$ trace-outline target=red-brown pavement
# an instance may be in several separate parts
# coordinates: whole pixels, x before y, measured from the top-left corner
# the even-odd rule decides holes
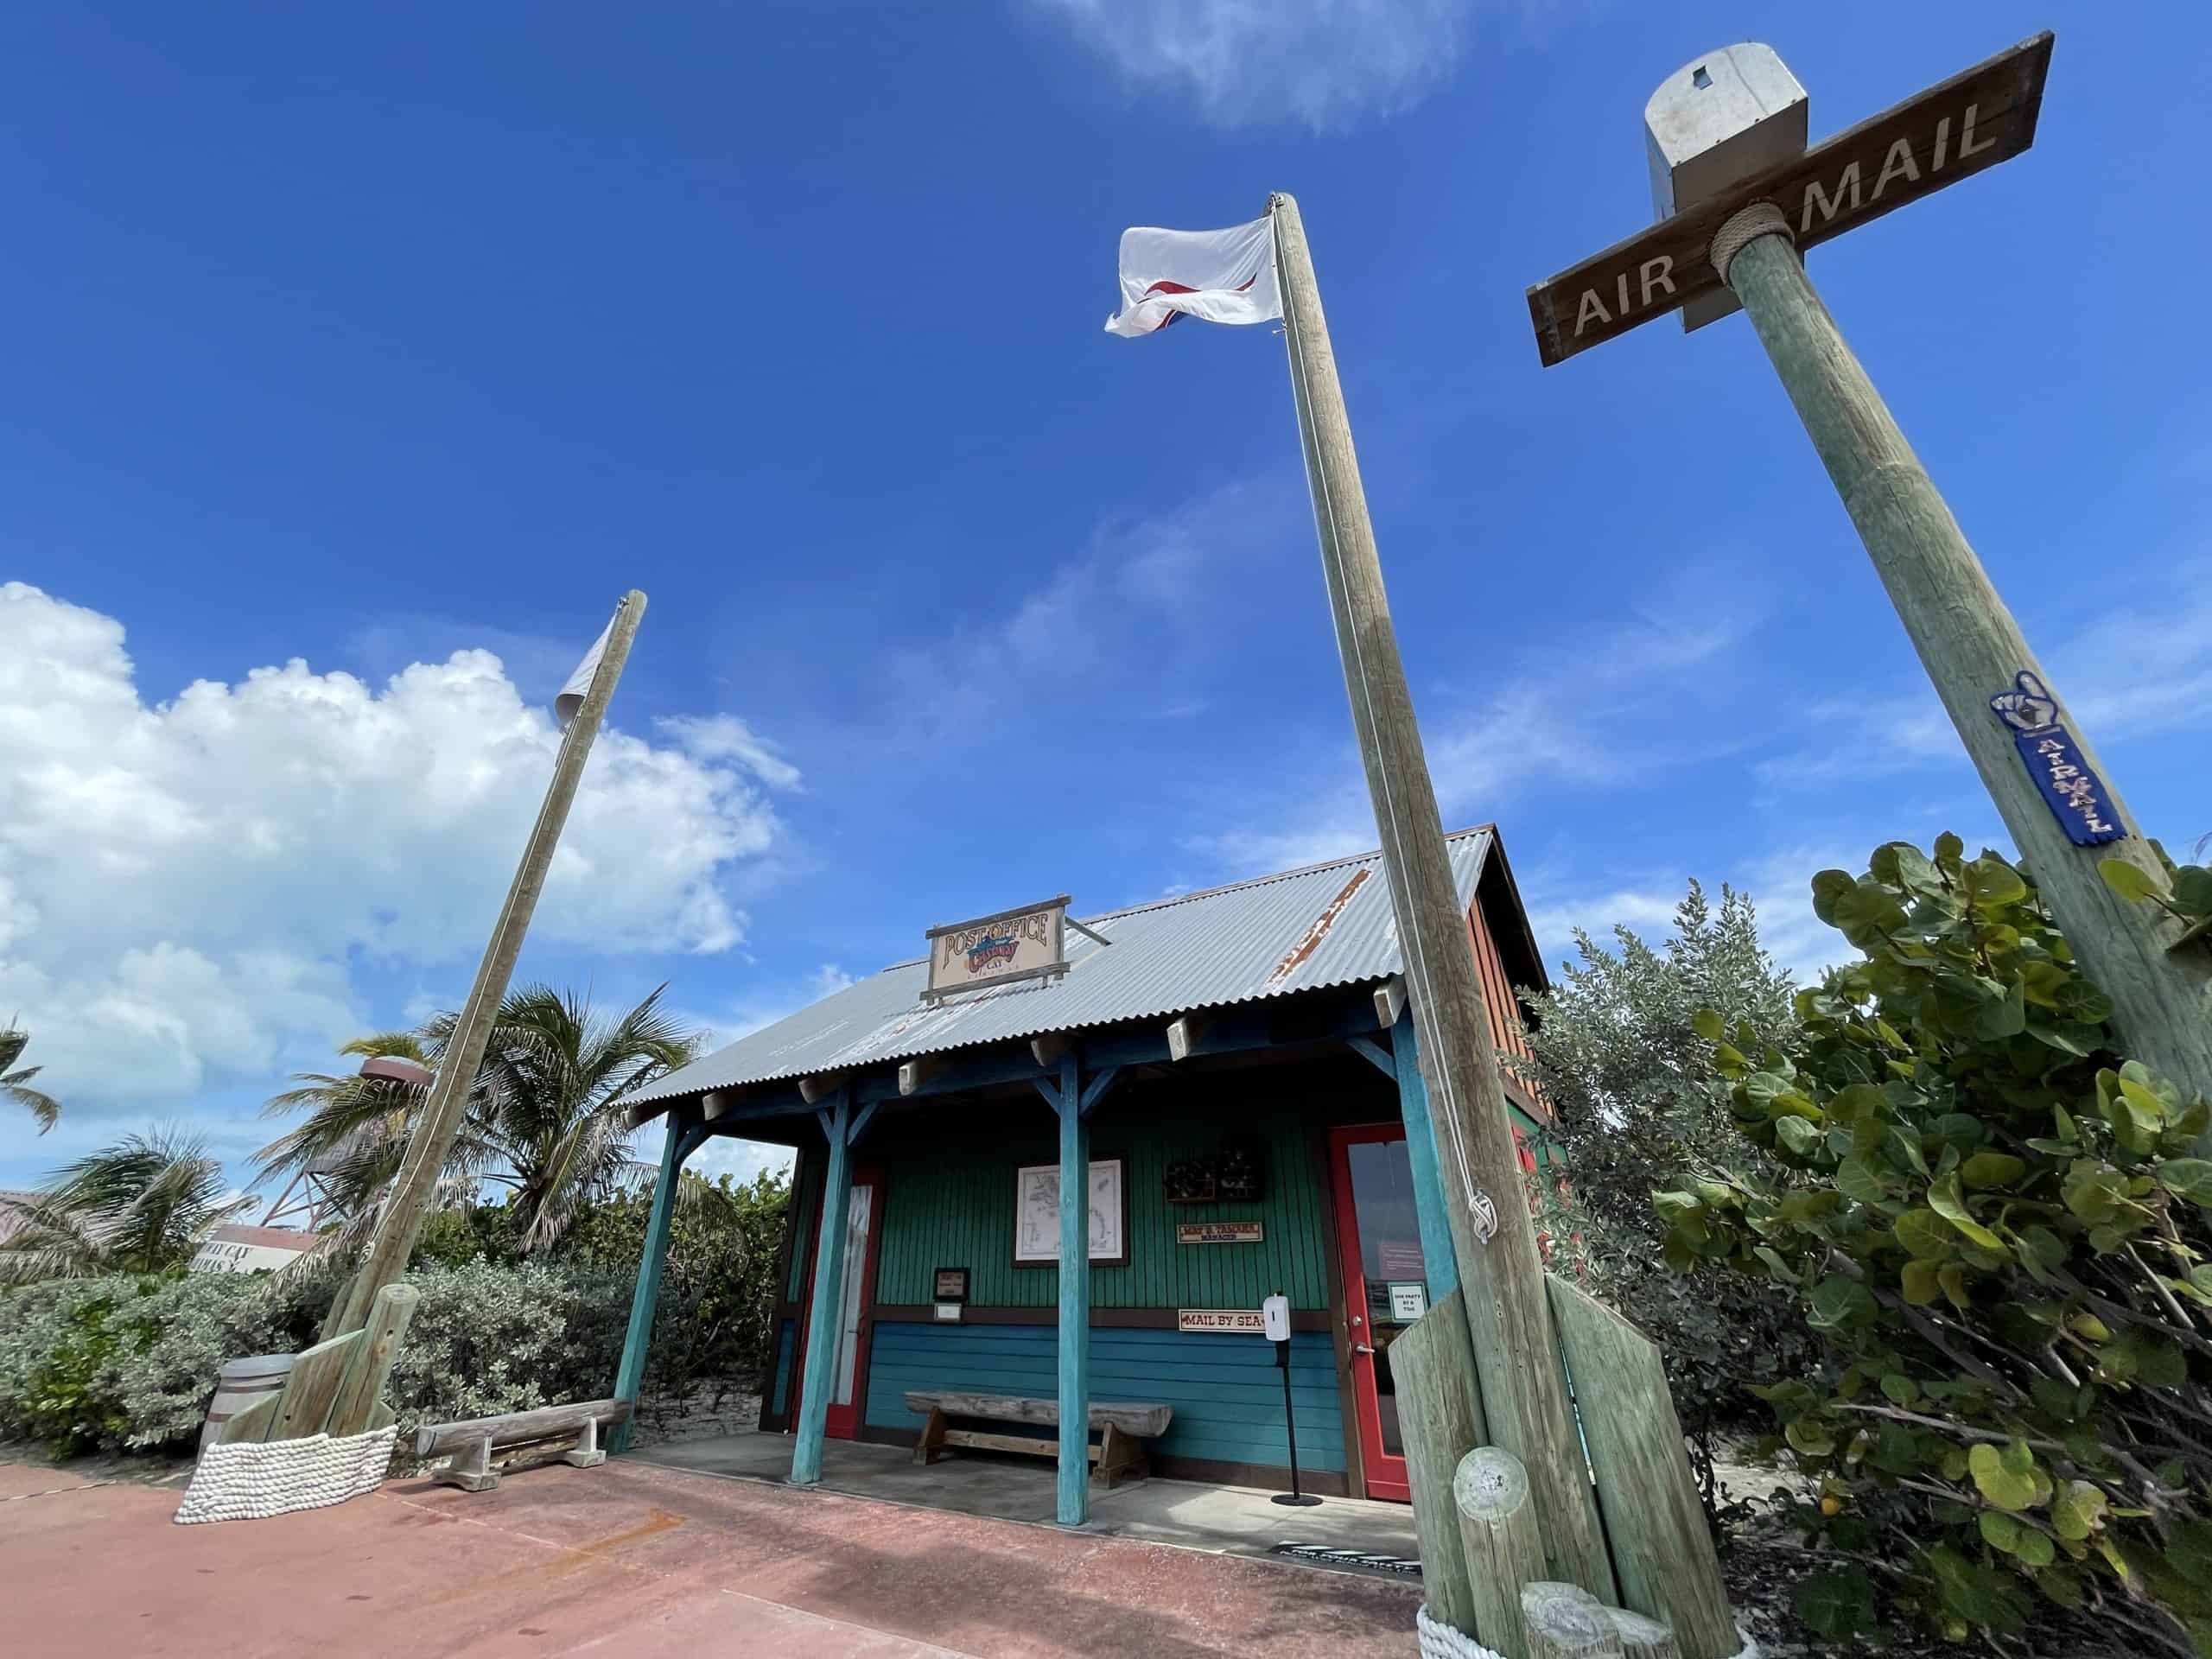
[[[424,1482],[396,1483],[346,1505],[264,1522],[175,1527],[177,1490],[87,1484],[35,1465],[0,1465],[0,1650],[35,1659],[153,1655],[227,1659],[364,1656],[749,1655],[1042,1659],[1076,1655],[1181,1659],[1261,1650],[1282,1659],[1410,1655],[1418,1588],[1401,1583],[618,1461],[586,1471],[557,1465],[510,1476],[495,1492],[472,1495]]]

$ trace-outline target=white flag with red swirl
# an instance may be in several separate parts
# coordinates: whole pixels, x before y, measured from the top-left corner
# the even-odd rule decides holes
[[[1122,308],[1105,323],[1106,331],[1130,338],[1157,332],[1184,315],[1224,324],[1254,324],[1281,318],[1282,306],[1277,281],[1271,220],[1266,218],[1217,232],[1178,232],[1149,227],[1128,228],[1121,238],[1119,261]]]

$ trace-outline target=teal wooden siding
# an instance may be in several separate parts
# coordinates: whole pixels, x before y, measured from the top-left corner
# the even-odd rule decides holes
[[[1165,1330],[1094,1327],[1090,1332],[1090,1392],[1094,1399],[1166,1402],[1175,1417],[1156,1447],[1164,1455],[1287,1468],[1281,1382],[1269,1343],[1259,1336],[1195,1335]],[[1056,1333],[1050,1325],[952,1325],[879,1321],[873,1329],[865,1421],[873,1427],[918,1431],[925,1419],[906,1408],[902,1395],[910,1389],[950,1389],[1051,1398],[1056,1391]],[[1292,1341],[1291,1378],[1301,1468],[1341,1473],[1346,1468],[1332,1339],[1322,1332],[1297,1332]]]
[[[1279,1289],[1301,1311],[1329,1307],[1325,1164],[1318,1129],[1329,1122],[1395,1120],[1398,1110],[1395,1087],[1361,1059],[1347,1059],[1160,1084],[1131,1084],[1108,1095],[1090,1120],[1091,1158],[1122,1158],[1128,1206],[1128,1264],[1090,1268],[1090,1305],[1099,1308],[1252,1308]],[[969,1268],[971,1306],[1045,1308],[1057,1302],[1057,1267],[1013,1264],[1016,1167],[1056,1162],[1055,1118],[1041,1100],[895,1118],[872,1129],[861,1162],[883,1170],[887,1185],[874,1296],[878,1305],[913,1306],[931,1300],[931,1272],[939,1266]],[[1263,1162],[1263,1197],[1258,1203],[1169,1204],[1162,1177],[1169,1163],[1209,1154],[1230,1138],[1254,1143]],[[1266,1233],[1260,1244],[1178,1245],[1173,1230],[1179,1222],[1260,1219]]]
[[[796,1321],[787,1319],[778,1322],[773,1357],[770,1371],[771,1385],[770,1412],[779,1415],[785,1413],[789,1396],[796,1338]]]

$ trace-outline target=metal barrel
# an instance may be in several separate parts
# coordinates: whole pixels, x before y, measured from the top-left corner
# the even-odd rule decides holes
[[[220,1369],[218,1385],[212,1400],[199,1444],[202,1449],[219,1440],[225,1423],[260,1400],[282,1391],[296,1357],[291,1353],[242,1357],[226,1362]]]

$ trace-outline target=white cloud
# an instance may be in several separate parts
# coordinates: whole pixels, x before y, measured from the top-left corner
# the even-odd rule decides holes
[[[793,1150],[786,1147],[718,1135],[709,1138],[690,1158],[684,1167],[711,1180],[722,1173],[733,1174],[742,1184],[766,1169],[788,1174],[794,1162]],[[658,1147],[640,1156],[658,1158]]]
[[[855,977],[834,963],[823,963],[797,981],[770,990],[757,988],[735,1002],[719,1010],[682,1013],[677,1018],[685,1027],[704,1033],[701,1053],[711,1054],[855,983]]]
[[[1413,106],[1446,82],[1470,41],[1476,0],[1027,0],[1032,10],[1058,21],[1135,88],[1188,99],[1206,121],[1223,127],[1290,119],[1317,129],[1340,128],[1363,116],[1395,114]]]
[[[129,1106],[156,1113],[223,1077],[257,1078],[321,1058],[367,1018],[349,970],[353,964],[472,963],[496,913],[549,777],[560,735],[548,711],[526,704],[495,657],[477,650],[402,669],[379,690],[346,673],[315,674],[302,660],[252,671],[237,684],[201,679],[167,702],[143,697],[118,621],[16,582],[0,592],[0,1003],[31,1031],[44,1086],[75,1110]],[[672,724],[673,747],[608,728],[597,744],[533,925],[532,942],[614,950],[717,952],[740,942],[745,921],[722,885],[735,868],[769,851],[781,832],[760,786],[795,787],[796,771],[732,716]]]
[[[777,747],[756,735],[741,718],[726,714],[709,717],[672,716],[658,719],[654,725],[700,761],[734,760],[773,790],[796,790],[801,785],[798,769],[783,758]]]

